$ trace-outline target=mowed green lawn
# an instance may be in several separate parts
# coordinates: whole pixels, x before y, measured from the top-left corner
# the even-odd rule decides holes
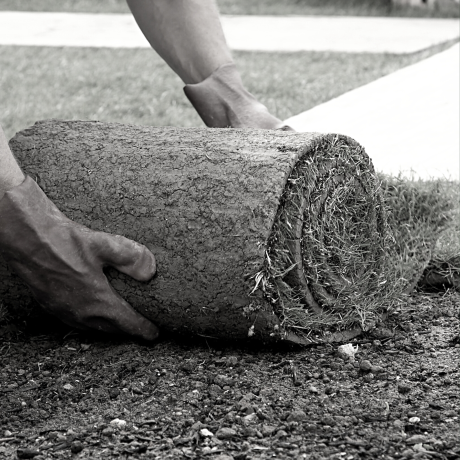
[[[96,120],[162,126],[202,126],[202,122],[188,102],[182,90],[183,83],[151,49],[109,49],[0,46],[0,87],[1,101],[0,122],[7,136],[12,137],[16,132],[29,126],[38,120],[50,118]],[[247,88],[281,119],[287,118],[435,53],[446,46],[439,46],[429,50],[409,55],[332,53],[324,52],[277,53],[247,52],[235,52],[234,56]]]
[[[459,7],[454,1],[440,4],[437,8],[398,6],[392,5],[391,0],[216,0],[222,14],[292,15],[346,15],[422,17],[459,17]],[[125,0],[13,0],[0,0],[0,10],[49,11],[88,12],[97,13],[125,13],[129,11]]]

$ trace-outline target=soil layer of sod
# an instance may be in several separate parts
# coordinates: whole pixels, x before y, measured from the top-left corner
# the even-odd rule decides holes
[[[148,284],[137,282],[112,270],[107,271],[113,287],[136,308],[165,330],[231,339],[253,338],[265,341],[284,339],[308,342],[311,334],[359,326],[364,329],[372,327],[385,307],[387,282],[384,259],[390,249],[388,231],[380,189],[371,161],[359,144],[343,135],[255,130],[158,128],[94,122],[65,122],[52,120],[38,123],[15,136],[9,143],[25,172],[35,179],[58,208],[71,219],[94,229],[126,236],[144,244],[156,255],[159,275]],[[24,309],[33,299],[5,265],[0,265],[3,283],[0,292],[8,308]]]

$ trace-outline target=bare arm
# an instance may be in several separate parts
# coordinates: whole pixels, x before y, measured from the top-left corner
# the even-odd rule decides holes
[[[267,108],[245,89],[226,42],[215,0],[126,0],[140,28],[151,45],[182,80],[186,85],[184,89],[186,95],[206,125],[210,127],[222,127],[276,129],[283,126],[282,122],[268,112]]]
[[[139,26],[152,47],[186,84],[199,83],[209,76],[220,66],[234,62],[227,45],[222,28],[217,7],[214,0],[126,0]]]
[[[2,198],[5,192],[18,185],[19,185],[24,181],[25,177],[15,159],[9,147],[4,133],[0,124],[0,199]]]

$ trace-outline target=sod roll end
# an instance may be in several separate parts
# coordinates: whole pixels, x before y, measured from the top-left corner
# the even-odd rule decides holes
[[[93,229],[125,236],[145,245],[156,255],[158,274],[150,283],[138,282],[112,269],[107,274],[114,288],[136,309],[167,331],[227,339],[273,341],[286,340],[303,343],[316,340],[324,333],[365,326],[375,320],[376,304],[385,280],[382,261],[389,236],[378,183],[370,160],[360,145],[345,136],[258,130],[159,128],[95,122],[49,120],[16,134],[9,144],[25,172],[38,182],[48,196],[69,218]],[[0,260],[0,296],[8,307],[19,308],[32,302],[29,291]]]

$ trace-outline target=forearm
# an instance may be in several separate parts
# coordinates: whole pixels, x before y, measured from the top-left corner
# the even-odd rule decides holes
[[[0,199],[2,198],[5,192],[22,183],[25,178],[9,147],[5,135],[0,125]]]
[[[214,0],[126,0],[139,26],[151,45],[157,52],[186,84],[199,83],[212,74],[216,69],[225,64],[232,62],[232,58],[224,37],[217,7]]]

